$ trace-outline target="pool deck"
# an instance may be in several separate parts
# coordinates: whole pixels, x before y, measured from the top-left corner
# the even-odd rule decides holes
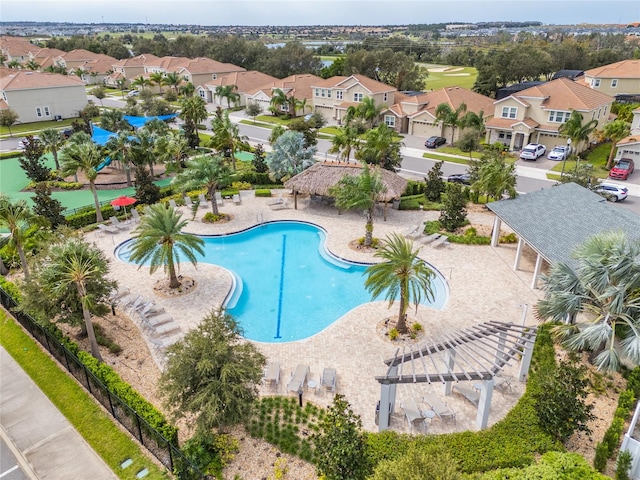
[[[429,339],[436,339],[443,334],[488,321],[521,323],[523,318],[523,304],[529,304],[526,324],[536,325],[532,307],[542,295],[541,290],[531,290],[530,285],[534,266],[527,256],[523,257],[517,273],[512,267],[515,256],[516,244],[497,247],[453,245],[442,248],[422,246],[420,256],[437,268],[449,283],[450,296],[442,311],[420,306],[417,311],[411,306],[408,314],[421,323]],[[374,377],[387,372],[383,360],[393,356],[397,347],[376,332],[376,326],[383,319],[397,314],[397,302],[389,310],[387,302],[377,301],[354,309],[321,332],[304,340],[287,343],[255,343],[271,362],[280,362],[281,368],[279,388],[262,387],[262,394],[286,394],[286,385],[297,364],[310,365],[310,379],[318,381],[325,366],[337,369],[337,393],[345,395],[355,413],[361,416],[365,430],[376,431],[375,407],[380,395],[380,386]],[[130,229],[113,235],[96,230],[86,235],[89,240],[95,242],[113,258],[111,276],[117,280],[121,289],[128,289],[161,306],[179,323],[183,332],[195,327],[207,312],[221,305],[232,284],[231,277],[223,268],[200,263],[196,269],[190,264],[181,264],[180,273],[195,279],[198,285],[194,292],[184,296],[170,299],[156,295],[153,289],[154,283],[165,275],[161,269],[152,276],[147,269],[124,263],[112,257],[115,247],[130,237]],[[283,220],[300,220],[315,223],[327,230],[327,246],[334,255],[362,262],[376,261],[372,254],[354,251],[347,245],[350,241],[364,235],[365,219],[361,212],[338,213],[334,207],[309,205],[306,199],[298,199],[298,210],[294,209],[290,198],[291,208],[272,210],[266,198],[256,198],[252,192],[244,191],[240,206],[226,200],[220,210],[233,216],[230,222],[218,225],[203,224],[200,219],[210,208],[200,208],[195,221],[191,221],[185,230],[196,234],[221,234],[239,231],[264,221]],[[430,433],[475,430],[476,408],[457,394],[444,398],[441,384],[404,384],[397,387],[396,410],[392,416],[390,429],[409,432],[398,404],[411,398],[419,399],[426,393],[438,393],[457,413],[457,423],[441,423],[434,419],[427,427]],[[382,217],[375,217],[374,237],[383,238],[393,231],[401,233],[423,220],[437,219],[439,212],[389,210],[386,222]],[[494,392],[489,425],[501,419],[513,406],[524,391],[524,385],[514,380],[512,392]],[[330,392],[308,390],[302,398],[327,406],[333,398]],[[492,225],[493,214],[468,214],[473,223]],[[156,362],[162,366],[162,352],[149,345]],[[515,375],[519,366],[514,364],[504,370],[506,374]],[[185,206],[181,210],[189,220],[192,214]]]

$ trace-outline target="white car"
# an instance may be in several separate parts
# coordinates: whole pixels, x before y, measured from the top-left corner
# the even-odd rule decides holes
[[[567,159],[571,152],[571,147],[564,145],[556,146],[548,153],[547,158],[551,160],[559,161]]]
[[[23,138],[23,139],[19,141],[17,147],[19,148],[17,149],[23,150],[25,149],[28,142],[27,138]],[[32,136],[33,140],[39,140],[39,137],[37,136]]]
[[[130,97],[139,96],[139,91],[137,90],[132,90],[127,93],[127,97]]]
[[[540,157],[544,155],[546,151],[546,147],[541,144],[534,144],[532,143],[525,146],[521,151],[519,158],[523,160],[536,160]]]
[[[614,202],[622,201],[626,199],[628,195],[628,189],[622,186],[610,183],[601,183],[595,187],[594,191],[599,194],[603,196],[608,200]]]

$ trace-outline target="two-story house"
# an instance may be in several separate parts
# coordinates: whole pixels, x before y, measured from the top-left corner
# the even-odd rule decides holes
[[[308,110],[312,105],[312,97],[313,85],[317,85],[323,81],[320,77],[310,74],[299,74],[297,75],[292,75],[281,80],[271,81],[244,94],[244,104],[251,102],[255,102],[259,104],[265,112],[270,109],[275,90],[281,90],[288,98],[294,98],[299,101],[306,100]],[[283,105],[280,107],[283,112],[289,111],[289,105]]]
[[[376,104],[388,106],[395,104],[396,88],[361,75],[357,74],[346,77],[337,76],[326,79],[321,79],[312,86],[312,99],[314,111],[321,114],[329,121],[333,120],[340,124],[344,118],[349,107],[358,105],[365,97],[373,98]]]
[[[22,37],[0,36],[0,52],[5,56],[7,65],[15,61],[20,64],[26,63],[31,59],[30,54],[40,49],[41,48],[34,45],[26,38]]]
[[[248,92],[255,92],[261,87],[268,84],[274,84],[280,79],[257,71],[239,71],[235,72],[219,75],[212,79],[198,85],[196,89],[197,93],[208,103],[214,103],[223,104],[224,100],[216,97],[216,88],[223,86],[235,86],[235,93],[240,96],[240,106],[246,106],[246,96]]]
[[[112,72],[109,76],[105,78],[105,85],[113,87],[118,87],[121,81],[126,86],[128,86],[132,80],[141,75],[145,74],[145,64],[159,63],[159,57],[151,54],[142,54],[137,56],[117,61],[112,64]]]
[[[573,110],[581,113],[585,122],[597,119],[596,130],[601,130],[608,121],[613,97],[590,88],[584,85],[565,78],[560,78],[525,90],[494,102],[494,115],[485,125],[487,131],[486,140],[491,143],[501,142],[507,145],[510,150],[519,150],[529,143],[543,144],[549,149],[567,142],[559,133],[560,128],[570,117]],[[583,145],[576,148],[587,146]]]
[[[177,69],[176,71],[185,82],[189,82],[197,87],[211,81],[215,81],[218,77],[227,75],[236,72],[246,72],[246,69],[230,63],[224,63],[205,57],[198,57],[200,58],[191,59],[184,65]]]
[[[632,59],[630,60],[625,60],[585,71],[584,76],[579,82],[593,89],[611,96],[626,95],[640,95],[640,59]]]
[[[80,111],[86,106],[88,102],[84,84],[81,79],[75,76],[12,69],[0,68],[0,108],[10,108],[18,114],[20,123],[25,123],[78,117]]]
[[[615,160],[616,162],[622,158],[629,158],[633,159],[636,165],[640,165],[640,108],[633,110],[633,117],[630,131],[630,135],[621,140],[616,144],[617,150]]]

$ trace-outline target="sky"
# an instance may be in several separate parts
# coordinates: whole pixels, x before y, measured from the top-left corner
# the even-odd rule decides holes
[[[554,1],[536,0],[450,0],[446,1],[416,0],[173,0],[0,0],[0,21],[41,21],[87,23],[129,23],[263,26],[268,25],[372,25],[421,24],[453,22],[508,21],[539,21],[544,23],[561,25],[585,23],[614,24],[640,21],[640,2],[636,0],[558,0]]]

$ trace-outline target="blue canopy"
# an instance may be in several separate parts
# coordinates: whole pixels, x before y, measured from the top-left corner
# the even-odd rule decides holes
[[[147,123],[153,120],[157,119],[163,121],[169,120],[177,116],[177,114],[168,114],[170,115],[151,116],[147,117],[127,116],[123,116],[124,120],[128,122],[132,126],[137,129],[143,127]]]
[[[92,140],[97,144],[101,146],[105,146],[109,139],[113,137],[117,137],[118,134],[101,128],[93,124],[92,129]]]

